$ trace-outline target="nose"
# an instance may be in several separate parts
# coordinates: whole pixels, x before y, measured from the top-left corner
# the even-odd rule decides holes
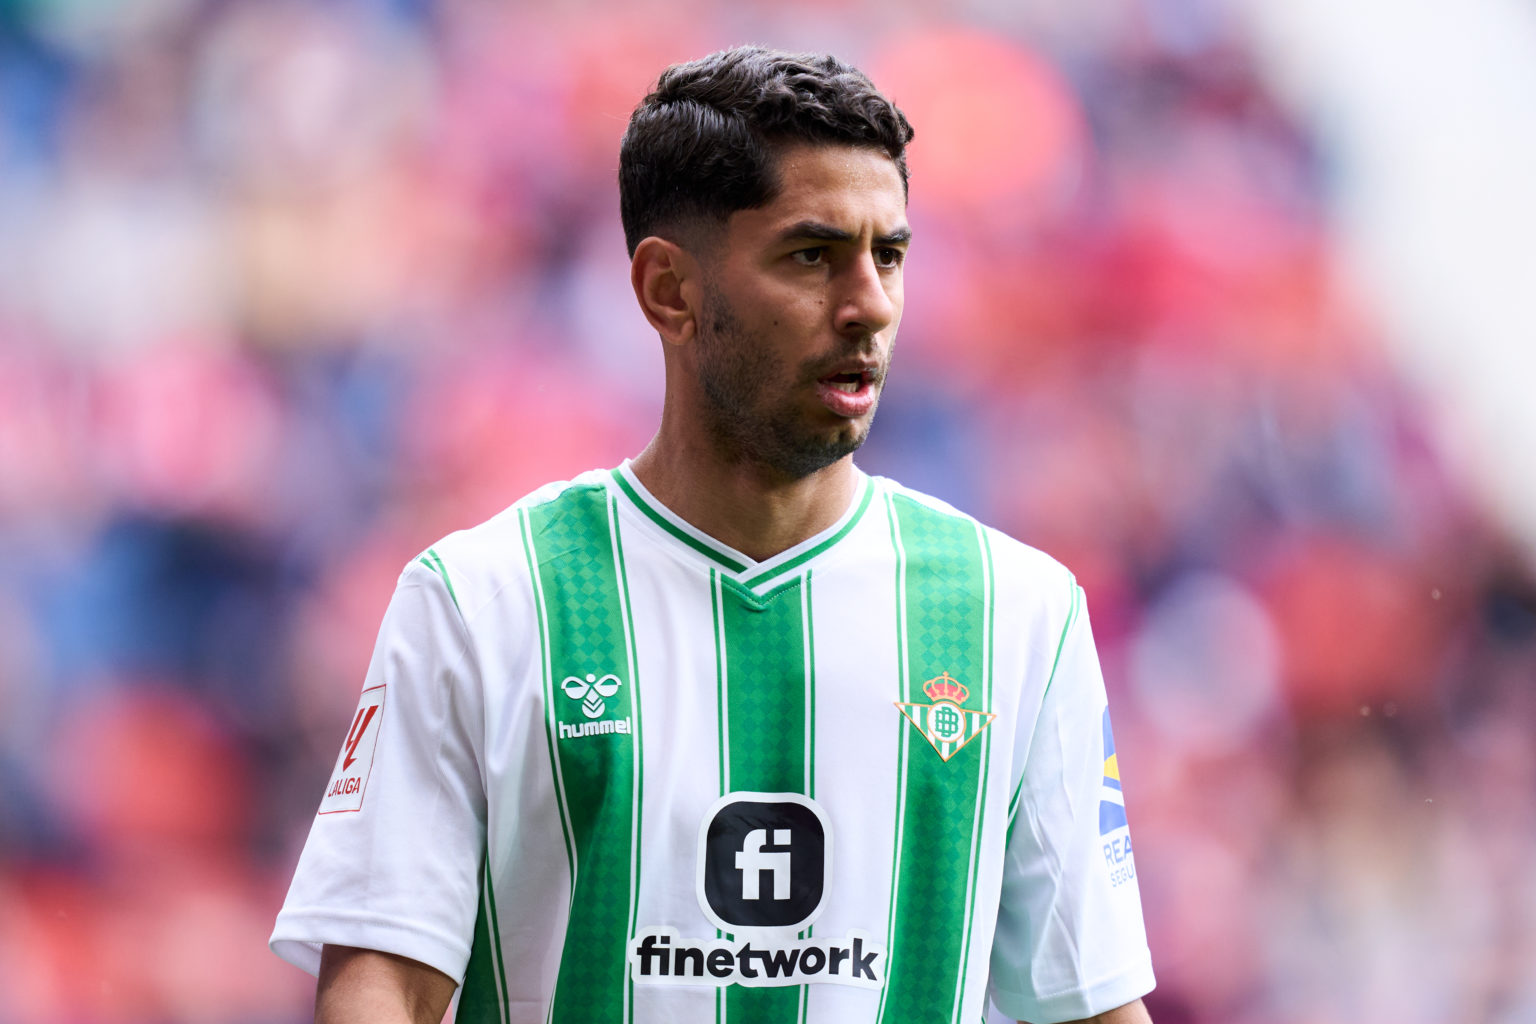
[[[834,319],[836,330],[845,335],[874,335],[891,326],[899,314],[901,295],[900,271],[882,273],[872,254],[867,252],[846,266],[842,274]]]

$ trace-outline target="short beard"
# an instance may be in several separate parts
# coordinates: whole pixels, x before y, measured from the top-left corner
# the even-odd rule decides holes
[[[796,374],[800,367],[780,367],[759,335],[745,326],[717,288],[706,283],[701,329],[698,340],[700,386],[703,391],[710,443],[731,463],[752,462],[795,481],[825,468],[856,451],[867,437],[867,429],[843,436],[818,437],[798,428],[789,415],[755,403],[765,385],[790,384],[791,380],[778,381],[780,373]]]

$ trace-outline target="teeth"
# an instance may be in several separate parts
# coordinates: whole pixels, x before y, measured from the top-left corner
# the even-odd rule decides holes
[[[856,393],[859,389],[861,381],[850,381],[848,382],[832,382],[832,386],[847,393]]]

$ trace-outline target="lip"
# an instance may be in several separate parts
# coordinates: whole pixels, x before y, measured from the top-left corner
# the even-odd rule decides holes
[[[838,362],[829,364],[818,379],[823,380],[843,374],[859,374],[867,380],[877,379],[880,375],[880,361],[867,355],[853,355]]]
[[[860,360],[850,360],[837,366],[816,381],[817,394],[824,407],[837,416],[848,419],[856,419],[867,415],[874,407],[878,390],[879,368],[877,363]],[[850,374],[859,374],[858,386],[852,391],[846,390],[833,382],[832,378]]]

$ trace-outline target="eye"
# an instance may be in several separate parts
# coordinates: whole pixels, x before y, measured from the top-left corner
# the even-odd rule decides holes
[[[885,269],[893,269],[898,267],[902,264],[905,254],[904,250],[893,247],[881,247],[874,250],[874,256],[878,266]]]
[[[826,261],[827,246],[819,246],[795,251],[791,255],[792,259],[800,265],[809,267],[822,266]]]

